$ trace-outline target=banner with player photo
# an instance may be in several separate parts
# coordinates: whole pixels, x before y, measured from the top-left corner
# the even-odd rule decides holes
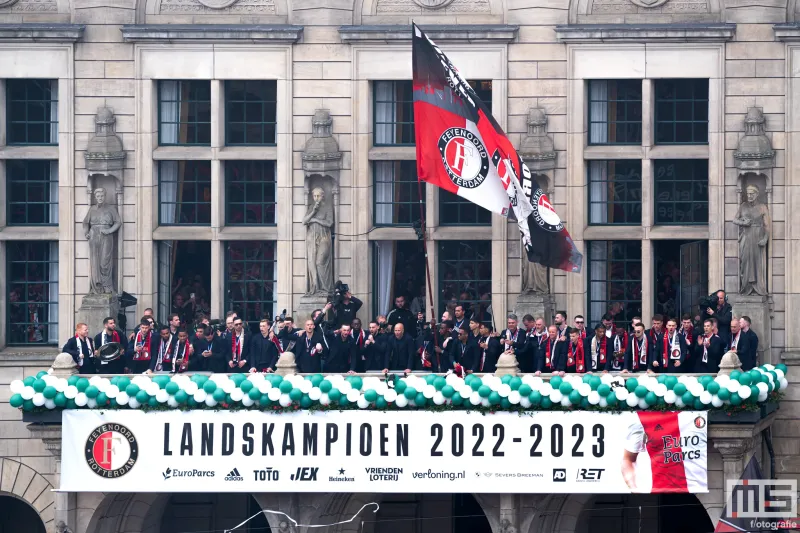
[[[486,417],[478,412],[456,411],[445,413],[425,411],[326,411],[273,414],[257,411],[222,412],[190,411],[67,410],[63,412],[61,490],[73,492],[223,492],[534,493],[707,493],[707,412],[625,412],[621,413],[569,412],[496,413]]]

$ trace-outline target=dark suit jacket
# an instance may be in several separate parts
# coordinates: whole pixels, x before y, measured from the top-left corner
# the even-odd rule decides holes
[[[249,335],[248,357],[250,357],[250,367],[255,369],[260,372],[268,368],[275,370],[279,355],[278,350],[276,346],[269,336],[265,337],[260,332],[253,335]]]
[[[695,365],[693,371],[697,373],[709,373],[716,374],[719,370],[719,364],[725,352],[726,345],[719,335],[711,335],[707,352],[706,362],[703,362],[704,346],[695,341],[694,350]]]
[[[571,340],[565,343],[564,356],[564,371],[572,373],[583,373],[591,371],[591,346],[588,339],[579,338],[577,346],[573,348]],[[582,369],[578,370],[579,362],[577,359],[577,347],[581,345],[583,346],[584,363]],[[574,362],[570,365],[568,360],[569,358],[571,348],[573,351]]]
[[[324,364],[325,372],[336,373],[345,373],[352,369],[355,370],[358,360],[358,348],[354,339],[350,335],[344,341],[340,334],[335,334],[330,331],[327,335],[329,349],[327,358]]]
[[[296,328],[289,329],[287,328],[281,328],[278,333],[278,339],[280,340],[283,351],[290,351],[287,348],[290,342],[295,341],[295,344],[299,338],[296,332],[303,331]]]
[[[714,312],[712,315],[708,315],[705,309],[702,310],[701,315],[701,319],[704,321],[709,318],[716,318],[718,323],[718,329],[720,338],[722,339],[724,343],[729,341],[730,335],[730,324],[732,320],[732,306],[727,302],[720,308],[713,308]]]
[[[387,337],[383,334],[373,335],[374,343],[367,344],[366,340],[361,352],[362,355],[365,359],[365,367],[366,371],[381,371],[389,368],[388,358],[386,348]],[[369,338],[369,334],[367,334],[367,339]]]
[[[527,373],[534,372],[538,370],[543,371],[547,336],[546,330],[540,338],[534,333],[528,334],[523,351],[516,354],[519,365],[520,371]],[[542,369],[538,366],[541,361]]]
[[[294,348],[295,360],[297,364],[297,371],[303,373],[318,373],[322,372],[322,360],[326,358],[328,350],[327,347],[328,343],[320,330],[316,328],[309,342],[307,342],[307,334],[304,332],[298,337]],[[321,344],[322,352],[313,353],[317,344]]]
[[[526,336],[526,332],[522,329],[518,328],[517,330],[518,334],[516,340],[512,345],[518,357],[524,351],[527,339]],[[507,339],[507,335],[508,329],[502,330],[498,340],[504,352],[507,348],[509,346],[502,342],[505,339]],[[513,334],[512,337],[513,340]]]
[[[244,331],[243,336],[240,356],[238,360],[241,361],[243,360],[247,362],[243,367],[239,367],[236,363],[233,368],[230,367],[229,362],[233,361],[233,335],[229,336],[223,338],[225,348],[226,366],[228,372],[235,373],[248,372],[250,368],[251,364],[249,352],[249,338],[251,335],[248,331]]]
[[[126,363],[125,354],[128,344],[128,340],[122,331],[117,328],[116,331],[119,338],[121,347],[123,351],[123,355],[118,359],[104,364],[102,361],[98,361],[98,372],[104,374],[119,374],[124,373],[125,363]],[[95,349],[99,349],[103,344],[102,339],[103,333],[102,331],[94,337]],[[111,338],[107,337],[105,342],[113,342]]]
[[[630,372],[646,372],[649,366],[651,360],[650,345],[649,339],[645,338],[644,342],[647,352],[645,361],[639,361],[634,367],[635,347],[634,343],[638,342],[634,334],[629,336],[628,343],[625,354],[625,364],[624,368]],[[645,337],[647,336],[647,332],[645,332]]]
[[[414,366],[410,369],[417,371],[442,372],[447,371],[440,369],[438,360],[434,348],[433,335],[428,331],[424,331],[415,339]],[[430,362],[431,366],[427,368],[423,362],[423,352],[426,359]]]
[[[481,351],[474,340],[469,339],[466,344],[459,342],[453,347],[459,358],[459,361],[465,372],[468,371],[476,372],[480,363]]]
[[[390,370],[402,370],[414,368],[414,361],[415,343],[413,338],[406,333],[401,339],[397,339],[393,334],[387,340],[386,349],[388,360]]]
[[[684,373],[688,371],[684,367],[688,352],[688,348],[685,337],[676,330],[675,334],[677,338],[680,351],[680,355],[678,359],[672,359],[672,347],[667,336],[668,345],[666,353],[664,353],[664,336],[661,337],[659,342],[655,345],[655,349],[651,353],[649,359],[650,369],[658,373],[668,372],[671,373]],[[664,366],[664,360],[666,356],[667,364],[666,369]],[[654,361],[658,361],[658,366],[653,365]],[[675,362],[680,362],[680,366],[675,366]],[[665,330],[664,335],[669,335]]]
[[[749,370],[757,366],[757,359],[759,339],[756,333],[752,329],[742,333],[743,339],[740,339],[737,354],[739,357],[742,364],[742,370]],[[744,351],[743,341],[746,337],[746,351]]]
[[[94,352],[96,346],[91,337],[87,336],[86,341],[79,341],[77,336],[72,336],[65,344],[62,348],[62,353],[69,353],[76,364],[80,364],[80,359],[79,355],[82,350],[83,358],[83,364],[78,368],[79,374],[92,374],[97,373],[97,368]],[[81,345],[81,351],[78,347],[78,341]]]
[[[477,344],[484,343],[488,344],[486,350],[482,350],[478,345],[478,354],[479,358],[478,365],[475,372],[488,373],[494,373],[496,370],[496,365],[502,349],[497,338],[490,336],[477,339]],[[483,366],[481,369],[481,359],[483,362]]]
[[[225,340],[215,334],[210,343],[205,337],[192,339],[192,344],[194,347],[194,353],[190,359],[189,369],[193,371],[201,371],[218,373],[222,373],[226,372],[226,352],[224,344]],[[207,350],[210,345],[212,354],[209,358],[203,357],[202,353]]]

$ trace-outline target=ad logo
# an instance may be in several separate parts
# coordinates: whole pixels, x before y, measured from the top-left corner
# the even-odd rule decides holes
[[[365,468],[366,473],[369,475],[369,481],[398,481],[401,474],[403,474],[403,469],[395,467],[383,467],[377,468],[375,467]]]
[[[346,476],[346,470],[341,467],[338,471],[338,475],[334,476],[329,476],[329,482],[353,482],[355,478]]]
[[[111,423],[97,427],[90,435],[86,442],[85,451],[85,460],[94,473],[105,478],[118,478],[128,473],[136,463],[138,456],[138,444],[134,435],[125,425]]]
[[[242,476],[240,474],[237,468],[235,468],[223,479],[226,481],[242,481],[244,480]]]
[[[579,469],[577,477],[577,481],[600,481],[604,469],[591,468],[587,469]]]
[[[168,467],[162,474],[164,480],[180,477],[214,477],[215,473],[212,471],[204,471],[195,469],[191,470],[173,470]]]
[[[267,469],[261,470],[253,470],[254,476],[254,481],[279,481],[279,470],[274,470],[270,467],[265,468]]]
[[[319,467],[298,467],[296,473],[291,475],[290,479],[294,481],[317,481],[317,476]]]
[[[566,469],[560,468],[554,468],[553,471],[553,482],[566,482]]]
[[[477,188],[486,178],[489,170],[489,159],[485,146],[479,137],[468,129],[453,127],[444,131],[438,141],[438,146],[443,163],[450,179],[456,186],[471,189]]]
[[[726,483],[726,488],[730,496],[729,504],[727,508],[727,517],[735,518],[786,519],[797,516],[798,485],[797,480],[789,479],[757,479],[735,480],[728,479]]]

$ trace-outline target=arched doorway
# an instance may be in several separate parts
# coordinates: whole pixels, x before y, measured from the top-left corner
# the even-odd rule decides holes
[[[222,531],[235,526],[262,510],[256,501],[248,494],[229,493],[225,494],[197,493],[185,494],[180,493],[171,495],[165,506],[161,520],[160,531],[174,533],[205,531]],[[265,516],[261,514],[239,529],[236,533],[262,533],[270,531],[270,526]]]
[[[491,527],[480,505],[471,494],[386,494],[381,498],[380,509],[374,519],[372,531],[383,533],[492,533]]]
[[[714,530],[714,526],[703,506],[694,494],[641,494],[625,495],[609,494],[596,496],[588,502],[581,514],[576,529],[577,533],[637,533],[644,530],[650,533],[707,533]]]
[[[22,500],[12,496],[4,495],[0,495],[0,533],[17,533],[21,532],[30,533],[46,533],[45,527],[41,519],[35,509]]]

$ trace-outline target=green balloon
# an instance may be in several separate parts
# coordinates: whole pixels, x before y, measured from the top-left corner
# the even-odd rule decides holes
[[[607,397],[611,392],[611,388],[608,384],[602,383],[597,387],[597,390],[598,394],[602,397]]]
[[[352,388],[356,390],[361,390],[361,389],[363,385],[363,379],[357,376],[353,376],[355,377],[352,377],[350,381],[351,381]]]
[[[378,395],[376,391],[372,389],[371,389],[364,392],[364,396],[365,400],[371,403],[372,403],[376,402]]]
[[[528,397],[530,401],[533,406],[540,405],[543,399],[542,394],[538,391],[532,391]]]
[[[713,381],[713,377],[708,375],[704,375],[706,376],[701,376],[698,381],[705,388],[709,382]]]
[[[705,406],[699,398],[696,398],[693,403],[693,406],[695,410],[702,410],[706,407]]]
[[[742,371],[737,370],[733,370],[730,375],[730,379],[739,381],[738,380],[739,376],[740,378],[741,372]]]
[[[508,399],[509,398],[501,398],[500,405],[501,409],[510,409],[512,404],[511,403]]]
[[[303,394],[301,390],[297,388],[293,388],[289,393],[289,396],[292,401],[298,401],[302,398]]]
[[[217,388],[217,386],[215,382],[208,380],[202,386],[202,390],[203,390],[208,394],[213,394],[213,393]]]
[[[301,408],[306,409],[308,409],[313,403],[309,396],[307,394],[303,394],[300,400],[300,404]]]
[[[67,409],[76,409],[78,408],[76,403],[74,399],[67,399],[67,403],[65,407]],[[115,400],[111,400],[110,406],[113,407],[117,406],[116,405],[116,401]],[[24,406],[25,410],[29,410],[28,409],[25,404]],[[31,408],[33,408],[33,405],[31,401]],[[26,405],[28,401],[26,399]]]
[[[666,377],[665,375],[661,374],[659,376],[658,374],[657,381],[660,385],[661,384],[665,383]]]
[[[677,383],[672,390],[673,390],[677,397],[678,396],[683,396],[687,391],[686,385],[683,383]]]
[[[96,398],[99,394],[99,390],[96,386],[92,385],[91,385],[86,389],[85,393],[88,398]]]
[[[235,373],[237,374],[230,375],[229,378],[235,383],[238,388],[242,382],[246,380],[247,376],[244,376],[246,375],[239,373]]]
[[[287,381],[283,381],[279,386],[279,390],[280,390],[282,394],[288,394],[293,388],[293,386],[291,382]]]
[[[691,392],[687,391],[682,396],[682,400],[685,405],[689,406],[693,405],[694,399],[695,399]]]
[[[775,365],[775,369],[780,370],[785,374],[789,373],[788,372],[788,368],[786,364],[782,363]]]
[[[730,391],[727,388],[721,387],[717,393],[717,395],[721,400],[726,401],[730,399],[731,395]]]
[[[283,377],[279,375],[275,374],[269,374],[268,378],[273,387],[277,388],[283,380]]]
[[[553,376],[550,380],[550,385],[551,385],[553,389],[558,389],[563,381],[562,377],[558,376]]]
[[[490,387],[485,385],[481,385],[477,391],[481,398],[488,398],[492,392]]]
[[[588,398],[584,397],[581,397],[580,404],[580,408],[583,409],[588,409],[590,405],[588,401]]]
[[[147,403],[150,397],[147,393],[146,391],[140,390],[135,396],[136,400],[141,404]]]
[[[625,383],[625,385],[626,389],[630,392],[634,392],[635,390],[638,386],[638,380],[635,378],[628,378]]]
[[[219,403],[221,403],[225,401],[226,397],[226,393],[221,388],[217,388],[217,389],[213,391],[212,396],[215,401]]]
[[[607,404],[609,407],[613,407],[617,405],[619,403],[615,394],[609,394],[606,398]]]
[[[151,380],[154,382],[158,384],[160,389],[164,390],[170,382],[169,376],[165,376],[161,375],[162,376],[156,376]]]
[[[242,391],[244,393],[248,393],[253,387],[253,383],[248,380],[244,380],[240,382],[239,387]]]
[[[24,400],[22,408],[25,411],[29,411],[33,410],[35,406],[34,405],[32,401],[33,400]]]
[[[338,389],[334,388],[332,388],[327,393],[331,402],[334,402],[341,398],[342,394],[341,393]]]
[[[259,402],[261,407],[267,407],[271,405],[272,405],[272,401],[269,398],[267,394],[262,394],[260,397]]]
[[[501,397],[497,391],[492,391],[489,395],[488,397],[490,404],[495,405],[499,404],[501,400]]]
[[[764,380],[765,379],[764,374],[755,369],[753,369],[749,372],[751,379],[751,384],[756,384]]]
[[[741,374],[738,378],[738,382],[742,385],[747,386],[749,386],[751,382],[751,378],[749,372],[746,372]]]
[[[328,393],[333,387],[332,383],[330,381],[324,380],[319,384],[320,391],[324,393]]]
[[[36,375],[36,378],[41,378],[46,375],[47,375],[47,371],[41,370],[43,371],[39,371]]]
[[[188,394],[183,390],[179,390],[175,395],[174,397],[176,402],[180,404],[186,403],[188,399]]]
[[[455,392],[451,398],[451,403],[456,406],[458,406],[462,405],[463,401],[463,399],[459,392]]]
[[[108,397],[105,392],[101,392],[97,395],[96,399],[97,405],[100,407],[107,405],[108,401]]]
[[[36,380],[36,378],[32,376],[27,376],[29,377],[24,378],[23,383],[26,386],[33,386],[33,385]],[[74,375],[69,378],[68,383],[68,384],[73,385],[76,383],[79,378],[77,375]]]
[[[132,382],[128,378],[124,377],[120,377],[117,383],[118,388],[122,391],[126,389],[128,385]],[[80,379],[76,385],[79,391],[83,391],[80,387],[81,383]],[[87,381],[87,387],[88,385],[88,379]]]
[[[415,388],[411,387],[407,387],[404,391],[403,393],[406,398],[410,400],[415,398],[418,392]]]
[[[738,393],[731,393],[730,400],[731,405],[737,406],[741,405],[742,401],[742,400]]]
[[[317,387],[321,384],[325,377],[321,374],[313,374],[313,375],[306,378],[307,379],[311,381],[312,385],[312,386]]]
[[[473,378],[473,380],[471,380],[469,384],[473,391],[478,391],[484,386],[481,379],[477,378]]]
[[[380,409],[384,409],[386,408],[388,404],[384,397],[382,396],[378,396],[375,402],[375,404],[376,408]]]
[[[549,397],[542,397],[541,402],[540,404],[542,409],[549,409],[551,408],[553,404]]]
[[[259,390],[255,387],[250,390],[247,394],[249,398],[255,401],[260,399],[261,398],[261,394]]]
[[[24,400],[21,395],[22,394],[16,393],[11,396],[9,402],[11,406],[11,407],[18,408],[22,407]]]
[[[70,385],[74,386],[80,378],[78,375],[72,375],[67,379],[68,385]],[[30,385],[31,383],[31,386],[34,380],[33,378],[26,378],[27,379],[23,382],[26,386],[30,384],[25,381],[29,379],[31,380]]]
[[[427,400],[422,392],[418,392],[414,398],[414,401],[417,407],[423,407],[427,404]]]
[[[150,397],[147,403],[149,407],[157,407],[159,402],[157,400],[155,397]]]
[[[677,385],[678,381],[676,377],[674,376],[667,376],[664,382],[668,390],[673,390],[676,385]]]
[[[406,382],[401,380],[397,380],[395,384],[395,391],[399,394],[403,394],[407,387],[407,386]]]
[[[583,398],[580,393],[576,390],[572,390],[569,394],[568,392],[568,397],[570,401],[573,405],[576,405],[580,403],[582,398]]]
[[[571,384],[567,382],[562,382],[558,388],[562,395],[569,395],[572,391],[573,393],[573,389]]]
[[[427,385],[433,385],[433,383],[437,376],[436,376],[433,374],[427,374],[424,379]]]
[[[54,399],[54,402],[57,407],[65,407],[67,403],[67,399],[63,392],[59,392]]]
[[[751,392],[751,394],[749,398],[750,399],[756,398],[754,399],[756,400],[751,403],[757,403],[758,401],[758,396],[760,393],[760,391],[757,386],[753,385],[750,386]]]
[[[177,383],[173,382],[169,382],[166,386],[165,389],[167,393],[174,396],[178,392],[180,391],[180,387]]]
[[[658,398],[654,392],[650,391],[648,391],[644,398],[648,405],[655,405],[657,402],[657,398]]]
[[[46,399],[54,399],[58,392],[55,387],[51,386],[47,386],[43,391],[43,394]]]
[[[602,382],[600,378],[596,376],[591,376],[589,379],[589,384],[592,390],[599,390],[600,385],[601,387]]]
[[[582,378],[582,383],[586,383],[588,384],[591,377],[591,376],[587,374],[583,374]]]
[[[447,384],[446,379],[440,376],[436,377],[433,381],[433,385],[435,389],[440,391],[444,389],[444,387],[448,385]]]
[[[646,387],[640,385],[635,388],[634,393],[638,398],[644,398],[646,395],[648,391]]]
[[[519,390],[520,388],[523,384],[522,379],[516,376],[513,376],[509,381],[509,385],[512,391],[513,390]]]
[[[478,377],[472,374],[466,374],[468,375],[464,378],[464,382],[469,385],[470,385],[473,380],[477,378]]]
[[[452,397],[455,393],[455,389],[450,385],[445,385],[441,390],[442,393],[445,398],[452,398]]]
[[[718,382],[714,381],[711,381],[707,384],[706,389],[710,394],[714,395],[718,393],[720,389],[720,386]]]
[[[136,396],[140,390],[139,386],[135,384],[130,384],[124,389],[127,395],[132,398]]]
[[[198,404],[194,399],[193,396],[189,396],[187,401],[187,405],[191,408],[197,408]]]
[[[33,388],[35,392],[41,392],[45,389],[47,385],[45,381],[41,379],[36,379],[33,384]],[[88,386],[88,381],[83,378],[80,378],[85,380]]]

